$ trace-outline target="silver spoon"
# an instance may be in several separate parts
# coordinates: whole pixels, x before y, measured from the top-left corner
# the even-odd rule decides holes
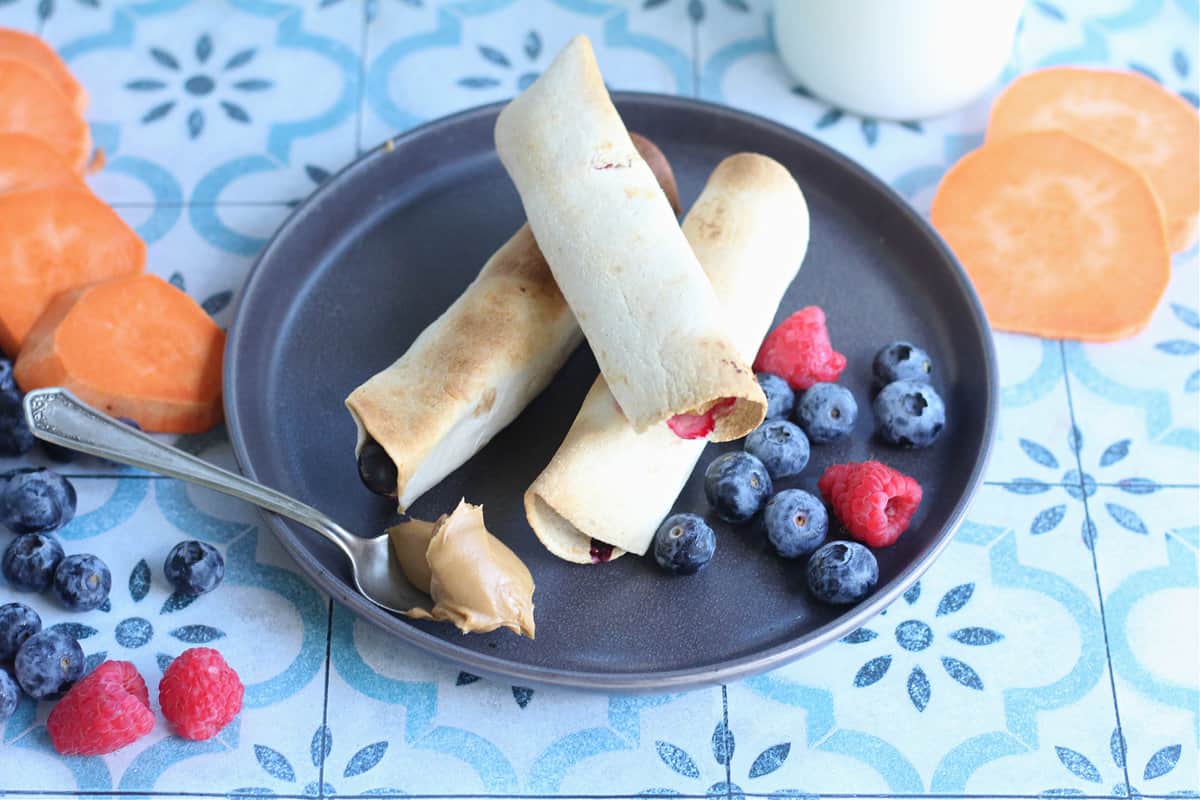
[[[51,443],[196,484],[240,499],[304,525],[336,545],[350,560],[355,587],[365,598],[389,611],[402,612],[417,606],[428,606],[431,600],[408,583],[392,551],[387,534],[365,539],[350,533],[321,512],[284,494],[202,460],[183,451],[165,444],[86,405],[65,388],[48,388],[28,392],[24,402],[26,419],[35,436]]]

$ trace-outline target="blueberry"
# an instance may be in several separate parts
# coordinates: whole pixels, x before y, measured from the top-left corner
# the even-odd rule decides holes
[[[684,513],[670,516],[659,526],[654,538],[654,557],[663,570],[678,575],[693,574],[705,566],[711,559],[715,550],[716,538],[712,529],[703,518],[697,515]]]
[[[796,408],[797,421],[812,443],[827,443],[850,432],[854,426],[857,416],[857,404],[852,394],[846,388],[830,383],[814,383],[800,398]]]
[[[732,523],[744,522],[754,516],[764,505],[772,492],[772,482],[766,468],[758,458],[745,452],[728,452],[711,461],[705,472],[705,493],[708,501],[720,518]]]
[[[360,479],[371,492],[385,497],[395,497],[398,483],[398,472],[395,464],[382,446],[372,439],[368,439],[361,448],[357,460]]]
[[[0,357],[0,411],[10,411],[19,409],[21,405],[22,395],[15,382],[12,361]]]
[[[890,383],[882,389],[873,401],[873,407],[878,434],[888,442],[907,447],[920,448],[930,446],[940,434],[945,424],[945,407],[943,401],[931,385],[915,381],[902,380]]]
[[[849,604],[858,602],[868,594],[878,581],[878,565],[875,557],[869,549],[857,542],[843,541],[834,541],[821,546],[810,558],[807,568],[807,577],[809,589],[816,598],[829,604]]]
[[[11,602],[0,606],[0,662],[6,662],[13,658],[23,643],[42,629],[42,622],[39,615],[31,608],[21,603]]]
[[[828,529],[828,513],[822,501],[808,492],[798,489],[787,489],[773,496],[765,508],[764,517],[768,538],[780,556],[787,558],[798,558],[814,552],[825,540]]]
[[[51,585],[55,571],[64,557],[63,548],[56,538],[48,534],[28,533],[16,537],[9,543],[0,562],[0,569],[13,588],[23,591],[38,592],[44,591]]]
[[[795,402],[795,393],[785,379],[770,373],[761,372],[756,374],[756,378],[766,397],[767,401],[766,420],[785,419],[791,415]]]
[[[6,669],[0,667],[0,723],[4,723],[15,711],[20,698],[20,690],[15,680]]]
[[[74,554],[63,558],[54,574],[53,588],[56,596],[63,605],[70,610],[85,611],[97,608],[108,598],[111,587],[111,574],[106,564],[97,557],[90,554]]]
[[[42,469],[13,476],[0,492],[0,520],[15,533],[44,532],[59,529],[74,517],[76,507],[76,493],[72,484],[65,478],[54,472]]]
[[[0,457],[16,457],[26,454],[34,445],[34,438],[25,420],[22,405],[22,394],[14,381],[12,363],[9,359],[0,358]]]
[[[40,632],[31,637],[22,645],[14,661],[15,677],[22,690],[34,699],[42,699],[65,693],[82,675],[85,663],[84,653],[78,642],[66,633],[53,629],[47,629]]]
[[[69,448],[43,441],[41,444],[42,450],[49,459],[57,463],[70,463],[76,460],[80,452]]]
[[[14,409],[5,408],[0,400],[0,457],[17,457],[23,455],[33,448],[35,441],[33,434],[27,424],[19,405]]]
[[[178,543],[173,547],[165,560],[163,570],[166,578],[181,595],[198,595],[206,593],[216,588],[223,578],[225,567],[223,557],[216,548],[204,542],[191,540]]]
[[[910,380],[929,383],[933,367],[932,361],[925,351],[909,342],[897,341],[889,344],[877,352],[873,360],[872,368],[875,381],[878,386],[883,386],[898,380]]]
[[[799,474],[809,461],[810,448],[807,436],[797,425],[786,420],[779,419],[765,422],[748,436],[744,444],[745,451],[761,460],[772,479],[787,477]]]

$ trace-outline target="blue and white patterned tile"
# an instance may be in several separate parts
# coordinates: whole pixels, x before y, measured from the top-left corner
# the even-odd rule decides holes
[[[1027,14],[1035,18],[1038,24],[1028,25],[1019,50],[1020,63],[1025,68],[1062,64],[1138,69],[1184,96],[1197,106],[1194,65],[1199,47],[1194,33],[1198,12],[1195,3],[1157,0],[1102,0],[1095,2],[1037,0],[1028,5]]]
[[[135,206],[118,208],[119,213],[148,241],[147,270],[176,284],[204,307],[222,328],[229,326],[240,289],[256,256],[290,211],[289,206],[282,204],[213,205],[196,205],[180,208]]]
[[[1039,792],[1037,772],[1019,766],[1039,758],[1048,737],[1058,731],[1115,725],[1090,555],[1076,537],[1036,535],[1028,531],[1025,516],[1003,489],[985,486],[953,543],[915,588],[856,633],[800,662],[730,688],[730,724],[734,734],[755,742],[735,772],[768,792],[781,787],[815,793],[889,792],[898,794]],[[786,742],[788,755],[765,782],[754,779],[765,774],[756,754]],[[797,708],[801,715],[782,713]]]
[[[411,126],[463,109],[510,98],[534,80],[572,36],[584,33],[590,37],[606,80],[610,88],[688,94],[692,84],[690,52],[687,37],[659,28],[652,35],[632,28],[627,4],[589,0],[530,0],[516,4],[510,0],[480,0],[476,2],[427,2],[421,3],[383,2],[369,25],[366,64],[366,106],[360,144],[365,149]],[[632,17],[641,27],[648,27],[640,17]]]
[[[1135,503],[1129,495],[1113,487],[1102,487],[1088,502],[1098,530],[1095,552],[1105,603],[1105,617],[1121,723],[1128,747],[1128,774],[1134,788],[1143,793],[1161,793],[1200,788],[1200,678],[1195,667],[1200,661],[1200,605],[1196,601],[1198,582],[1197,552],[1200,542],[1196,511],[1200,506],[1200,489],[1161,489]]]
[[[1064,345],[1075,417],[1080,426],[1105,440],[1129,442],[1128,455],[1119,465],[1120,479],[1135,478],[1152,480],[1164,484],[1200,484],[1200,317],[1197,248],[1175,259],[1167,294],[1144,331],[1131,339],[1105,344],[1068,343]]]
[[[332,638],[328,725],[334,735],[347,741],[343,756],[373,745],[385,754],[369,776],[353,772],[344,787],[331,776],[348,771],[338,762],[326,767],[326,780],[339,791],[361,791],[387,786],[413,793],[515,794],[630,793],[658,785],[683,791],[692,776],[687,768],[673,769],[669,746],[655,744],[659,739],[700,753],[722,711],[720,689],[703,690],[679,696],[610,696],[559,689],[510,686],[473,676],[402,643],[336,606]]]
[[[725,704],[721,688],[708,688],[675,695],[612,696],[596,709],[594,729],[572,724],[559,712],[561,729],[577,728],[556,740],[533,762],[528,789],[583,796],[600,791],[609,793],[647,795],[678,793],[686,795],[719,796],[729,778],[725,767],[733,754],[735,744],[725,723]],[[577,702],[586,696],[573,693],[570,702]]]
[[[88,117],[98,144],[115,163],[112,172],[93,181],[101,197],[111,202],[144,200],[146,194],[118,176],[122,172],[151,184],[157,199],[165,193],[180,195],[195,203],[226,201],[288,201],[307,193],[311,187],[305,166],[320,162],[329,170],[353,158],[362,17],[352,6],[322,7],[315,2],[308,8],[260,0],[181,4],[170,0],[100,8],[93,14],[59,14],[48,20],[43,33],[79,76],[92,96]]]
[[[117,753],[101,758],[59,758],[50,751],[43,724],[52,704],[25,702],[2,730],[6,747],[0,748],[0,774],[25,775],[14,766],[35,758],[59,762],[75,779],[48,785],[48,789],[186,790],[210,783],[206,777],[218,761],[229,775],[250,780],[258,768],[249,741],[275,733],[277,714],[297,719],[311,713],[319,723],[326,633],[326,599],[297,574],[272,537],[260,533],[245,506],[228,500],[195,502],[181,484],[169,480],[83,478],[74,481],[80,502],[76,518],[58,533],[68,553],[90,552],[99,556],[110,568],[114,583],[107,607],[84,613],[65,612],[51,597],[12,593],[39,611],[46,625],[62,625],[80,640],[92,666],[107,658],[132,661],[147,681],[153,699],[161,672],[173,657],[188,647],[213,644],[239,672],[247,687],[245,707],[238,720],[211,742],[187,742],[171,735],[161,718],[150,735]],[[190,537],[208,541],[224,553],[226,578],[214,593],[193,599],[173,595],[160,567],[173,544]],[[248,759],[253,769],[238,770],[233,763]],[[245,750],[246,758],[230,758],[227,752]],[[9,782],[6,789],[40,788]],[[37,772],[55,775],[56,768]]]
[[[1063,370],[1062,352],[1059,343],[1026,336],[996,333],[994,337],[997,354],[1000,389],[1000,401],[996,439],[987,473],[988,481],[1029,483],[1032,492],[1035,485],[1079,481],[1069,472],[1076,467],[1073,449],[1080,439],[1073,430]]]

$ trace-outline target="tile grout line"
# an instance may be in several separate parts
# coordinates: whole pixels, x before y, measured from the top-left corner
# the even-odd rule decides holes
[[[324,682],[321,727],[321,753],[318,777],[318,791],[321,798],[325,798],[325,782],[324,777],[326,754],[325,742],[328,735],[328,707],[331,661],[332,619],[333,613],[333,602],[332,597],[328,600],[327,621],[327,635],[325,659]]]
[[[231,796],[227,793],[178,791],[134,790],[77,790],[18,789],[7,790],[10,794],[27,796],[108,798],[112,797],[139,798],[153,797],[170,798],[188,797],[226,799]],[[854,793],[838,792],[821,794],[821,798],[834,798],[851,800],[1042,800],[1043,794],[930,794]],[[408,800],[562,800],[567,795],[551,794],[401,794],[338,794],[342,800],[369,800],[373,798],[390,798]],[[660,795],[636,794],[576,794],[570,796],[581,800],[649,800]],[[1081,800],[1128,800],[1120,795],[1108,793],[1070,795]],[[312,795],[289,793],[269,795],[280,800],[312,800]],[[739,796],[769,800],[780,796],[773,793],[743,792]],[[712,800],[709,794],[681,794],[670,796],[686,800]],[[1172,796],[1165,794],[1138,795],[1151,800],[1164,800]],[[249,795],[233,795],[244,798]]]
[[[1154,489],[1200,489],[1200,483],[1164,483],[1153,481]],[[1004,488],[1023,485],[1019,480],[984,480],[982,485]],[[1036,482],[1048,488],[1055,487],[1067,487],[1076,488],[1082,484],[1074,482],[1052,481],[1040,481]],[[1093,481],[1093,486],[1100,488],[1107,488],[1126,489],[1125,485],[1120,482]]]
[[[111,201],[106,204],[115,209],[128,208],[208,208],[231,207],[293,207],[298,202],[294,200],[261,200],[257,201],[249,200],[244,201],[232,200],[225,200],[213,202],[196,202],[188,200],[177,202],[133,201]]]
[[[1092,564],[1103,637],[1116,727],[1121,740],[1122,753],[1121,768],[1126,788],[1131,787],[1127,762],[1127,745],[1122,726],[1115,684],[1115,675],[1112,664],[1104,602],[1104,598],[1095,546],[1098,533],[1091,515],[1086,488],[1083,479],[1084,472],[1079,446],[1072,448],[1075,455],[1077,473],[1080,477],[1079,484],[1087,528],[1090,539],[1087,545]],[[1071,421],[1073,438],[1075,433],[1080,431],[1074,408],[1064,344],[1060,339],[1059,344],[1069,416]]]
[[[700,58],[699,35],[699,23],[692,19],[691,24],[692,64],[692,75],[693,79],[692,92],[692,97],[700,99],[700,81],[701,75]]]
[[[103,479],[109,480],[130,479],[161,480],[174,480],[168,476],[144,472],[132,474],[120,473],[80,473],[66,472],[49,464],[46,469],[53,469],[63,476],[72,480]],[[1200,483],[1164,483],[1154,482],[1155,490],[1167,489],[1190,490],[1200,489]],[[998,488],[1005,488],[1021,484],[1014,481],[988,481],[984,480],[983,485]],[[1042,481],[1043,485],[1049,488],[1065,487],[1078,488],[1080,484],[1068,482],[1050,481]],[[1102,482],[1098,481],[1093,484],[1096,488],[1107,488],[1124,489],[1119,482]],[[0,477],[8,473],[5,471],[0,471]]]

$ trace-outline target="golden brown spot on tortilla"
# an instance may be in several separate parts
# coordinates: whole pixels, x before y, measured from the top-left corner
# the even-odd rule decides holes
[[[716,240],[720,239],[723,233],[723,227],[719,221],[705,218],[698,218],[696,234],[704,240]]]
[[[496,389],[493,387],[487,390],[476,407],[473,412],[473,416],[481,416],[491,410],[495,402],[496,396]]]
[[[559,291],[543,255],[537,245],[529,226],[525,224],[492,258],[487,266],[489,275],[511,277],[517,279],[523,293],[528,293],[528,290],[550,292],[558,295]]]

